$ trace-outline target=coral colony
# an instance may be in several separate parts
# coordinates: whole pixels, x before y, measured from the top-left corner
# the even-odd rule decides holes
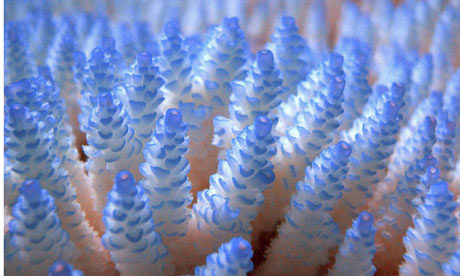
[[[388,275],[426,276],[460,275],[460,229],[459,225],[460,163],[460,1],[456,0],[183,0],[85,0],[5,0],[4,175],[4,275],[61,276],[100,275],[201,275],[205,276],[244,275],[331,275],[335,276]]]

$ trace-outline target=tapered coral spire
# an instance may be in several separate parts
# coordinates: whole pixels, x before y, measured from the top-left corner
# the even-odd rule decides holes
[[[28,78],[33,76],[35,72],[34,68],[35,64],[29,49],[29,41],[26,40],[26,33],[24,32],[27,27],[24,22],[13,22],[6,24],[5,29],[5,83],[8,84],[11,82],[18,81],[24,78]]]
[[[189,162],[186,157],[188,150],[189,139],[187,134],[188,128],[183,119],[182,113],[177,109],[168,109],[164,117],[160,118],[157,122],[156,128],[150,140],[146,145],[144,152],[145,163],[141,163],[140,170],[144,178],[139,184],[146,190],[146,194],[153,211],[153,217],[158,231],[165,239],[166,244],[169,246],[169,238],[174,237],[182,237],[186,235],[188,222],[191,216],[191,211],[187,207],[192,201],[191,188],[191,184],[187,176],[190,170]]]
[[[272,122],[267,116],[257,116],[254,124],[247,127],[232,141],[232,147],[226,151],[226,158],[219,162],[218,172],[210,177],[210,188],[198,193],[198,201],[193,207],[193,214],[197,222],[197,227],[201,232],[210,231],[213,240],[207,242],[213,250],[227,238],[238,234],[248,237],[252,230],[251,222],[256,216],[264,200],[263,192],[270,188],[275,178],[272,164],[269,160],[276,152],[274,145],[275,140],[271,133],[272,129]],[[233,219],[226,221],[216,219],[219,215],[232,214]]]
[[[260,50],[256,56],[256,60],[250,70],[247,77],[244,81],[236,81],[232,83],[232,93],[230,97],[229,111],[230,115],[229,119],[222,116],[218,116],[214,118],[214,137],[213,144],[224,149],[229,148],[231,140],[248,125],[252,124],[257,116],[269,116],[275,123],[278,117],[268,114],[281,103],[280,98],[285,92],[281,89],[282,81],[280,77],[280,72],[275,65],[274,57],[272,52],[268,50]]]
[[[132,160],[135,160],[136,155],[141,149],[140,141],[133,141],[133,131],[128,125],[127,111],[123,108],[121,103],[109,93],[104,93],[98,96],[96,108],[92,111],[88,123],[87,135],[88,145],[83,147],[84,151],[90,158],[86,165],[87,170],[94,175],[93,184],[96,194],[97,200],[95,204],[96,210],[101,211],[106,202],[106,196],[111,187],[111,183],[110,179],[120,170],[125,169],[136,168]]]
[[[228,115],[226,108],[228,104],[231,91],[230,82],[235,79],[242,79],[246,76],[249,63],[251,56],[244,34],[240,28],[238,18],[233,17],[231,18],[224,18],[221,24],[212,28],[209,36],[198,58],[196,66],[196,71],[197,77],[204,90],[202,95],[205,99],[204,104],[211,105],[215,108],[214,113],[220,115]]]
[[[336,257],[336,263],[329,273],[329,275],[364,275],[371,276],[375,274],[376,269],[372,262],[375,252],[375,245],[374,238],[376,230],[373,224],[374,219],[372,214],[366,211],[363,211],[354,222],[352,228],[348,229],[345,235],[345,242],[340,246],[338,255]]]
[[[159,76],[159,67],[154,64],[151,53],[146,51],[138,54],[134,62],[129,69],[124,72],[124,83],[122,87],[117,88],[114,92],[123,105],[123,109],[127,110],[128,123],[129,127],[133,129],[134,133],[134,139],[141,144],[142,149],[152,134],[155,127],[155,123],[159,116],[158,108],[164,100],[163,93],[160,88],[164,85],[165,80]],[[141,155],[140,151],[137,155]]]
[[[298,273],[302,272],[314,275],[320,266],[327,263],[329,250],[339,245],[342,238],[338,226],[331,217],[330,213],[337,202],[341,198],[344,187],[342,183],[348,171],[348,164],[352,148],[348,143],[341,141],[335,145],[323,151],[305,171],[305,178],[296,185],[296,192],[291,198],[291,203],[285,218],[285,222],[279,227],[279,236],[273,240],[269,250],[266,263],[260,268],[259,275],[274,275],[286,273]]]
[[[404,239],[404,245],[407,251],[404,257],[404,264],[401,265],[400,272],[403,275],[432,274],[434,275],[442,273],[442,264],[448,262],[458,247],[458,241],[456,238],[457,221],[453,213],[458,205],[454,200],[453,195],[448,190],[448,186],[446,182],[441,181],[431,185],[429,190],[422,205],[417,208],[418,213],[414,220],[414,227],[409,229]]]
[[[240,237],[232,239],[227,243],[221,245],[217,253],[213,253],[207,256],[206,261],[206,265],[195,267],[195,276],[208,276],[217,275],[228,276],[232,275],[239,276],[244,276],[253,269],[253,264],[251,260],[253,253],[250,243]]]
[[[29,179],[22,184],[20,190],[21,195],[13,208],[13,213],[14,219],[10,222],[9,227],[12,234],[11,239],[11,246],[17,250],[17,258],[21,263],[17,271],[11,275],[45,275],[50,265],[56,260],[61,258],[68,261],[75,260],[80,253],[76,249],[68,234],[62,227],[56,211],[56,206],[54,203],[54,199],[47,191],[42,189],[39,182],[36,180]]]
[[[154,231],[155,226],[149,202],[143,188],[137,184],[132,174],[128,171],[121,171],[116,175],[113,189],[109,192],[107,204],[104,210],[104,216],[103,218],[106,229],[105,233],[102,237],[102,243],[109,251],[118,271],[123,275],[138,275],[147,273],[151,273],[165,275],[174,275],[174,270],[171,264],[170,256],[166,247],[162,242],[161,235]]]
[[[313,58],[311,52],[303,38],[298,33],[298,27],[293,17],[283,16],[275,28],[275,30],[271,37],[271,42],[267,44],[267,49],[272,51],[277,65],[279,68],[283,82],[284,93],[281,97],[282,101],[292,94],[296,94],[297,85],[302,81],[306,79],[307,75],[311,70],[313,66]]]

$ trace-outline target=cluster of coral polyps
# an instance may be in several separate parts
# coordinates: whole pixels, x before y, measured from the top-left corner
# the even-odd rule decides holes
[[[460,191],[460,0],[433,0],[393,1],[276,0],[90,0],[84,1],[6,0],[5,5],[5,86],[4,91],[5,275],[249,275],[460,275],[460,253],[457,197]]]

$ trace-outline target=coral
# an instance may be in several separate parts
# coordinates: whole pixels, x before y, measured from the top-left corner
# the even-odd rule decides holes
[[[264,0],[95,0],[81,1],[5,0],[4,171],[4,250],[6,275],[193,275],[425,275],[458,274],[459,236],[457,201],[460,194],[460,37],[460,3],[452,0],[342,0],[338,1]],[[40,183],[39,192],[27,195],[23,183]],[[48,204],[30,203],[27,198],[40,198]]]
[[[151,208],[147,197],[141,185],[136,184],[132,174],[128,171],[120,171],[116,176],[114,182],[114,188],[109,192],[107,204],[103,212],[103,219],[106,229],[104,234],[101,239],[103,244],[109,251],[118,271],[123,275],[139,275],[145,273],[150,273],[166,275],[173,275],[174,271],[169,267],[170,263],[170,259],[168,251],[166,247],[163,243],[161,237],[155,230],[155,226]]]

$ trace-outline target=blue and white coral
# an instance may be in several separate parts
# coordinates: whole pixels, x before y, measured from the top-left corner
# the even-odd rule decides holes
[[[166,247],[162,241],[161,235],[155,231],[155,225],[148,198],[141,186],[137,184],[132,174],[128,171],[121,171],[116,175],[113,189],[109,192],[107,204],[103,212],[103,219],[106,229],[102,238],[102,242],[105,248],[109,251],[118,271],[123,275],[139,275],[149,273],[165,275],[173,275],[175,270],[170,267],[171,263],[170,256]]]
[[[212,253],[206,257],[206,265],[195,267],[195,276],[211,276],[215,275],[228,276],[244,276],[253,269],[253,264],[251,260],[253,253],[251,245],[249,242],[240,237],[236,237],[229,241],[228,243],[222,244],[217,253]]]
[[[348,172],[349,157],[352,152],[351,146],[345,142],[341,141],[325,150],[305,170],[305,178],[296,184],[296,191],[291,198],[291,203],[286,215],[285,220],[279,229],[279,237],[272,241],[271,246],[268,252],[267,261],[262,268],[263,275],[271,275],[301,271],[311,274],[316,273],[319,267],[327,261],[328,250],[338,246],[342,239],[338,226],[331,217],[330,213],[337,202],[341,198],[344,189],[343,182]]]
[[[55,212],[80,257],[68,261],[87,275],[120,275],[115,266],[126,272],[156,273],[150,270],[139,272],[154,261],[165,274],[189,275],[197,264],[204,264],[206,255],[221,247],[221,252],[210,256],[207,265],[197,268],[197,274],[273,275],[324,274],[334,265],[334,251],[350,232],[336,260],[336,268],[347,262],[349,245],[363,242],[355,236],[360,220],[351,223],[363,210],[371,212],[375,220],[375,258],[371,261],[374,249],[369,235],[367,247],[353,246],[369,253],[338,273],[373,274],[396,275],[405,250],[402,239],[418,208],[425,218],[416,220],[406,239],[407,253],[403,271],[424,275],[418,268],[455,273],[458,231],[453,212],[439,216],[431,214],[453,196],[437,196],[431,189],[444,180],[455,195],[460,194],[460,128],[459,59],[460,2],[439,0],[402,1],[382,0],[343,1],[201,0],[108,0],[74,1],[6,0],[5,4],[5,203],[6,275],[17,275],[20,266],[36,274],[35,267],[21,259],[21,248],[12,242],[14,228],[8,228],[12,207],[20,196],[19,185],[26,180],[37,179],[57,205]],[[129,168],[127,187],[117,192],[116,173]],[[155,244],[146,248],[127,240],[148,228],[139,241]],[[435,240],[428,228],[447,239],[428,248],[424,245]],[[106,227],[102,219],[109,191],[114,212],[105,213]],[[111,248],[112,257],[99,238],[106,232],[103,242]],[[123,249],[110,247],[109,238],[115,245],[123,243]],[[127,217],[120,221],[112,220],[123,212]],[[57,259],[54,251],[43,258]],[[190,208],[197,191],[197,203]]]
[[[227,238],[238,234],[248,238],[252,230],[251,221],[255,218],[264,200],[263,192],[270,188],[275,178],[273,170],[273,164],[268,160],[276,154],[275,139],[272,135],[272,121],[265,116],[258,116],[252,125],[246,127],[237,137],[232,140],[232,147],[226,151],[226,158],[219,161],[218,171],[210,177],[210,188],[198,193],[198,201],[193,207],[193,214],[196,220],[199,231],[209,231],[218,244],[222,243]],[[232,217],[226,221],[222,221],[217,218],[223,215]]]
[[[367,211],[363,211],[354,222],[352,228],[348,229],[345,235],[345,242],[340,246],[338,255],[336,257],[336,263],[330,271],[329,274],[331,276],[335,275],[352,276],[357,275],[370,276],[374,275],[376,269],[372,262],[376,250],[375,245],[374,238],[376,230],[373,224],[374,220],[373,215]]]
[[[37,180],[29,179],[22,184],[20,190],[20,195],[17,202],[13,208],[13,215],[14,219],[9,223],[9,228],[12,234],[11,239],[12,245],[18,250],[16,254],[20,264],[15,272],[15,275],[45,275],[50,265],[57,259],[62,259],[70,261],[78,256],[75,246],[70,239],[69,234],[61,227],[61,223],[57,213],[57,208],[54,202],[54,198],[44,189],[42,189],[40,184]]]
[[[165,115],[157,121],[157,125],[151,139],[146,145],[144,152],[145,163],[141,164],[139,169],[144,178],[140,183],[149,199],[149,203],[153,211],[153,216],[157,230],[162,235],[166,238],[178,236],[179,237],[185,236],[188,222],[191,216],[191,211],[188,207],[192,201],[191,188],[191,184],[187,176],[190,170],[190,166],[186,157],[188,150],[189,139],[187,133],[188,129],[187,125],[183,120],[182,113],[177,109],[168,109]]]
[[[269,116],[273,121],[276,126],[277,117],[269,113],[281,103],[280,99],[284,92],[282,88],[282,81],[280,77],[280,72],[277,68],[274,59],[273,53],[268,50],[262,50],[257,53],[255,61],[245,80],[241,81],[234,81],[231,86],[233,91],[230,96],[229,113],[231,118],[226,118],[222,116],[216,116],[214,119],[214,137],[213,144],[224,149],[229,148],[232,139],[248,125],[252,124],[257,116]]]
[[[205,92],[201,95],[204,99],[203,103],[214,107],[214,113],[221,115],[227,115],[226,108],[229,102],[229,97],[231,93],[230,81],[237,79],[244,79],[247,73],[249,62],[252,58],[248,45],[243,32],[240,28],[238,17],[223,18],[222,24],[212,27],[197,61],[196,70],[197,78]]]
[[[158,108],[164,100],[163,92],[160,88],[164,85],[165,80],[159,76],[159,67],[154,64],[153,58],[150,52],[146,51],[138,54],[133,63],[128,69],[124,71],[124,81],[123,85],[116,88],[113,93],[119,99],[127,113],[128,120],[127,124],[134,131],[134,143],[138,143],[141,149],[145,146],[145,143],[149,140],[155,126],[155,123],[159,116]]]
[[[454,212],[458,205],[454,200],[453,194],[449,192],[447,182],[440,181],[432,184],[426,196],[423,204],[417,207],[417,217],[414,218],[414,227],[409,229],[403,241],[407,252],[404,256],[404,263],[400,268],[401,275],[433,275],[442,273],[442,264],[448,262],[458,247],[458,241],[456,237],[457,221]]]

